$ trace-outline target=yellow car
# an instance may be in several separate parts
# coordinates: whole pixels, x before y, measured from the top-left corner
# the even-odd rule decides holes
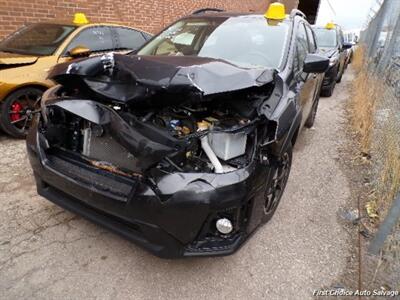
[[[0,127],[7,133],[15,137],[24,138],[33,115],[40,109],[40,98],[43,92],[55,83],[47,79],[47,74],[54,65],[79,57],[108,52],[119,52],[136,50],[151,38],[151,34],[129,27],[115,24],[89,23],[83,14],[76,14],[74,19],[69,22],[57,22],[37,23],[25,26],[0,42]]]

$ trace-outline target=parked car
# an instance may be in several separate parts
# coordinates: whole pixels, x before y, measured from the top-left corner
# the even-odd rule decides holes
[[[352,43],[352,47],[346,50],[346,56],[345,65],[345,69],[347,69],[348,65],[352,63],[353,55],[353,49],[354,45]]]
[[[84,15],[78,13],[73,21],[65,22],[58,22],[35,23],[23,27],[0,42],[0,127],[7,133],[18,138],[25,137],[33,115],[40,109],[40,97],[45,90],[55,84],[52,80],[47,79],[48,72],[55,64],[68,61],[74,58],[112,51],[125,51],[137,49],[150,39],[150,34],[130,27],[115,24],[89,23]]]
[[[317,53],[313,31],[302,13],[295,10],[287,17],[283,4],[272,4],[265,15],[201,11],[177,21],[151,40],[134,55],[106,55],[57,65],[49,76],[59,84],[44,93],[42,114],[36,117],[27,140],[27,147],[39,194],[51,201],[110,229],[135,242],[160,257],[226,255],[235,252],[260,225],[271,219],[280,201],[290,174],[292,159],[292,149],[303,126],[313,126],[317,110],[321,81],[330,61]]]
[[[345,63],[346,69],[348,65],[352,63],[353,56],[355,48],[357,45],[357,35],[353,32],[348,32],[344,34],[344,42],[352,45],[352,47],[346,50],[346,65]]]
[[[343,33],[339,25],[329,23],[324,27],[319,27],[315,26],[314,29],[317,39],[317,43],[320,54],[326,55],[330,61],[329,68],[325,75],[321,92],[321,95],[329,97],[333,94],[334,89],[337,83],[341,81],[343,74],[346,68],[346,63],[348,63],[347,49],[351,49],[352,44],[344,42]]]

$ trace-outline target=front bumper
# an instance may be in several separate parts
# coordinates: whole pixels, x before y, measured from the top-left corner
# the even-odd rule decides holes
[[[255,162],[251,163],[248,167],[227,174],[191,173],[162,174],[159,170],[154,171],[152,182],[122,176],[105,171],[79,161],[67,155],[56,154],[45,150],[45,138],[38,132],[36,120],[27,139],[27,147],[39,194],[58,205],[84,217],[113,231],[132,241],[158,256],[168,258],[187,256],[218,255],[227,255],[236,251],[263,219],[259,209],[254,208],[262,202],[264,184],[268,175],[268,168]],[[228,236],[219,235],[215,229],[215,220],[220,217],[229,217],[234,225],[234,232]]]

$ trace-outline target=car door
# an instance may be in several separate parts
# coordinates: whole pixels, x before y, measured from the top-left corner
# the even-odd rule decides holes
[[[109,52],[114,50],[116,46],[112,33],[110,26],[92,26],[84,29],[75,36],[67,46],[66,46],[58,60],[59,63],[71,60],[70,56],[67,54],[70,50],[78,46],[83,46],[89,48],[94,55],[98,55],[104,53]]]
[[[312,74],[304,73],[303,68],[304,62],[306,57],[309,52],[309,44],[305,26],[304,22],[299,22],[297,29],[296,42],[296,50],[297,58],[295,59],[295,63],[298,66],[295,66],[295,79],[297,83],[297,90],[299,94],[299,97],[302,114],[302,121],[301,126],[303,126],[311,110],[312,106],[312,101],[314,96],[314,92],[316,84],[316,81]]]

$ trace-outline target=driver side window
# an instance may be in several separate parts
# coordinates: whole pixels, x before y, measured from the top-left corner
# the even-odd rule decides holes
[[[303,70],[303,64],[306,57],[309,51],[309,47],[307,38],[307,34],[305,29],[304,24],[300,23],[298,29],[296,40],[296,52],[297,56],[295,60],[295,69],[299,72]]]
[[[65,54],[72,49],[78,46],[84,46],[88,48],[93,52],[105,52],[110,51],[114,49],[112,38],[111,29],[105,26],[95,26],[97,27],[92,27],[85,29],[76,36],[71,42],[65,50]]]

